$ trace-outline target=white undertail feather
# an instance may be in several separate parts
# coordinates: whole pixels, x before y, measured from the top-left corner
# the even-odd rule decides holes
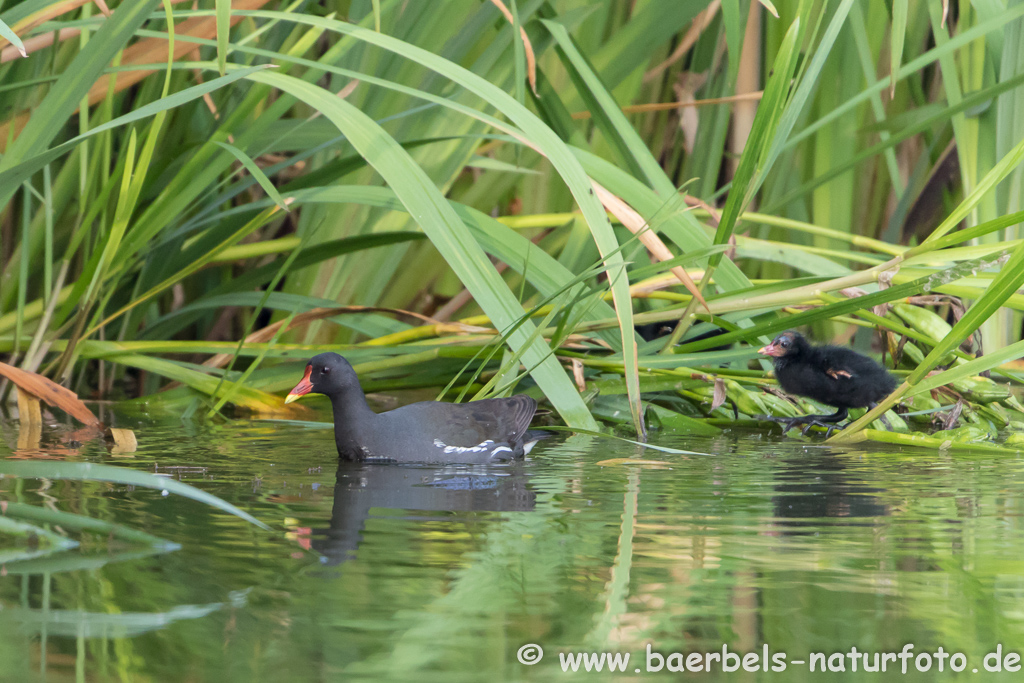
[[[458,446],[450,446],[446,444],[439,439],[433,439],[434,446],[445,451],[443,453],[450,454],[454,453],[461,454],[471,452],[475,453],[488,451],[495,442],[492,440],[487,440],[475,446],[464,447]],[[535,439],[528,442],[524,443],[523,450],[524,455],[528,454],[540,439]],[[498,446],[492,449],[492,455],[497,455],[498,453],[505,452],[514,453],[513,449],[506,446]]]
[[[457,453],[461,454],[468,452],[484,452],[489,450],[490,445],[494,443],[493,440],[487,440],[475,446],[466,447],[456,446],[449,446],[441,441],[440,439],[434,439],[434,445],[439,448],[442,448],[446,454]]]

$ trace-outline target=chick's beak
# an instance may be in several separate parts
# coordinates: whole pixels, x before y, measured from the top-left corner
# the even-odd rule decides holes
[[[310,376],[312,368],[313,367],[309,364],[306,368],[305,373],[302,379],[289,393],[286,397],[284,403],[287,404],[292,402],[309,393],[313,390],[313,386],[310,380]]]
[[[774,342],[770,344],[759,349],[758,352],[760,354],[769,356],[776,357],[781,355],[781,350]]]

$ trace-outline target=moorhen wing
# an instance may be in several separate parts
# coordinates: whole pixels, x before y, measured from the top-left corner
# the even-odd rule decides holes
[[[838,409],[833,415],[810,415],[793,418],[776,419],[783,422],[787,431],[797,424],[806,423],[804,431],[815,425],[825,427],[829,436],[838,422],[847,418],[849,408],[873,407],[896,389],[897,381],[883,366],[870,358],[848,348],[835,346],[813,346],[797,331],[787,331],[777,336],[769,345],[759,349],[758,353],[772,357],[776,376],[782,388],[788,393],[806,397]]]
[[[538,405],[535,400],[525,395],[476,401],[460,404],[429,401],[416,403],[378,414],[369,407],[355,372],[347,360],[336,353],[328,352],[313,357],[307,365],[304,377],[286,397],[286,404],[308,393],[322,393],[330,399],[333,409],[335,440],[340,457],[345,460],[466,464],[481,464],[523,457],[539,439],[550,435],[545,432],[527,430]]]

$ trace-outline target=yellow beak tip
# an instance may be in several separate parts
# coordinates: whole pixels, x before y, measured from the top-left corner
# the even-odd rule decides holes
[[[302,395],[293,394],[289,393],[284,399],[284,403],[287,404],[291,403],[299,399]]]

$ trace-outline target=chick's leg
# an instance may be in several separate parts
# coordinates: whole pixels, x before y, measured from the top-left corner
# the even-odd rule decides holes
[[[848,417],[848,410],[845,408],[839,408],[834,414],[828,415],[807,415],[790,418],[786,417],[763,416],[759,416],[760,418],[782,424],[784,433],[798,425],[805,425],[802,432],[806,434],[807,430],[814,426],[818,426],[826,428],[827,432],[826,438],[831,435],[832,431],[837,428],[837,423],[842,421]]]

